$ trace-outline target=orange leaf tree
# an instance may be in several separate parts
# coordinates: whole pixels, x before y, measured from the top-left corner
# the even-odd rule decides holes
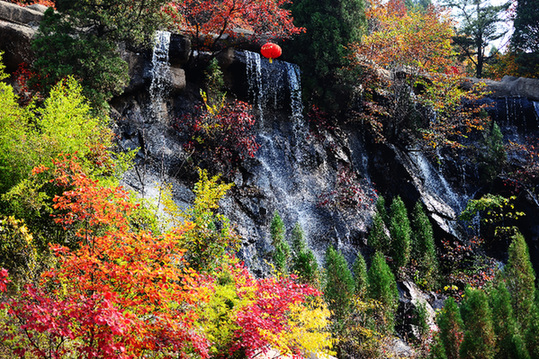
[[[302,28],[294,26],[290,11],[284,7],[292,2],[288,0],[175,0],[169,3],[168,11],[181,32],[185,32],[194,39],[194,49],[208,49],[214,52],[218,50],[218,42],[226,37],[235,38],[241,36],[250,41],[258,41],[272,39],[285,39],[302,32]]]
[[[470,113],[463,108],[463,98],[472,98],[472,91],[468,92],[462,90],[463,75],[452,61],[453,54],[451,40],[454,33],[452,21],[442,9],[431,6],[425,10],[416,9],[408,10],[400,0],[385,2],[378,0],[371,0],[366,13],[369,23],[369,32],[360,43],[353,44],[353,66],[360,66],[364,68],[364,79],[367,89],[365,108],[362,118],[367,120],[378,139],[406,140],[408,144],[415,139],[422,137],[434,146],[442,144],[452,143],[451,136],[459,134],[462,129],[481,128],[481,124],[474,122]]]
[[[161,235],[133,229],[128,220],[137,206],[128,199],[128,193],[118,187],[107,188],[86,176],[74,159],[56,163],[53,183],[67,190],[55,198],[56,220],[79,241],[77,248],[73,250],[58,244],[50,247],[57,257],[58,266],[44,273],[39,287],[28,286],[20,298],[10,303],[9,312],[18,323],[20,352],[31,351],[35,355],[54,358],[69,353],[88,358],[98,357],[115,358],[141,357],[150,352],[176,354],[192,352],[206,358],[208,345],[204,335],[197,328],[193,307],[206,300],[197,282],[197,274],[184,265],[182,258],[183,251],[179,246],[183,232],[192,228],[190,223]],[[11,334],[8,340],[14,340],[15,334]]]

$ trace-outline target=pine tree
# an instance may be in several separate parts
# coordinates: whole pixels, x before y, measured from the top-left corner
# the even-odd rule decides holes
[[[429,354],[427,358],[430,359],[448,359],[448,358],[445,352],[445,349],[442,342],[439,334],[433,338],[433,340],[430,345],[429,350]]]
[[[381,195],[377,198],[376,205],[376,210],[378,214],[380,214],[381,217],[383,221],[386,226],[389,224],[389,215],[386,207],[386,203],[385,198]]]
[[[293,252],[292,261],[292,269],[303,282],[316,286],[319,279],[318,264],[312,250],[307,247],[304,237],[304,233],[299,223],[296,223],[292,231],[291,240]]]
[[[272,243],[274,247],[273,258],[274,263],[277,270],[282,273],[287,273],[290,259],[290,248],[288,244],[285,239],[285,228],[284,223],[281,218],[277,211],[275,211],[273,219],[271,223],[270,230],[271,235]]]
[[[364,298],[367,293],[368,283],[367,270],[367,266],[364,257],[359,251],[357,257],[354,263],[352,269],[354,277],[355,283],[355,292],[360,298]]]
[[[344,257],[341,252],[334,249],[333,246],[329,246],[325,255],[325,265],[326,273],[324,293],[329,308],[333,313],[336,324],[339,328],[344,320],[350,313],[352,298],[354,294],[354,281],[352,274]]]
[[[368,243],[375,251],[379,251],[385,254],[389,254],[391,245],[390,244],[390,239],[386,232],[385,224],[383,220],[383,216],[378,212],[374,215],[372,226],[369,232],[368,237]]]
[[[416,260],[418,265],[420,274],[425,283],[425,287],[429,290],[435,288],[438,280],[439,263],[437,257],[433,234],[432,226],[425,212],[422,204],[418,201],[415,205],[412,213],[413,245],[413,256]]]
[[[492,309],[493,325],[494,332],[496,336],[497,349],[496,358],[503,359],[529,359],[530,357],[513,315],[513,311],[511,303],[511,298],[504,281],[500,281],[495,288],[493,288],[490,294],[490,300]]]
[[[509,258],[504,270],[504,274],[508,289],[511,294],[514,313],[516,320],[525,331],[530,324],[530,320],[532,316],[532,310],[535,297],[535,274],[531,263],[527,245],[523,236],[519,233],[513,236],[513,240],[508,249],[508,254]]]
[[[410,259],[411,245],[411,228],[406,207],[400,196],[394,198],[390,207],[390,231],[392,239],[392,256],[395,262],[396,267],[406,267]]]
[[[380,302],[384,311],[382,314],[386,323],[386,331],[390,332],[394,332],[394,318],[398,307],[399,293],[397,289],[395,278],[384,257],[381,252],[376,252],[373,256],[371,265],[368,271],[368,296],[372,299],[376,300]]]
[[[439,327],[439,339],[444,349],[444,353],[448,359],[459,359],[459,349],[461,344],[463,333],[463,323],[457,303],[451,296],[445,302],[443,308],[437,318],[437,323]]]
[[[490,359],[494,358],[496,341],[492,321],[492,312],[489,306],[487,296],[483,290],[475,289],[468,287],[465,292],[465,298],[461,306],[461,316],[464,321],[465,328],[463,340],[460,347],[459,352],[461,359]]]
[[[536,299],[533,307],[532,308],[532,314],[530,318],[530,323],[525,333],[525,338],[526,346],[531,358],[539,358],[539,288],[536,291]]]

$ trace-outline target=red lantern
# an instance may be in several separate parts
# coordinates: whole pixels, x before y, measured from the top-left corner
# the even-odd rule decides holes
[[[272,63],[272,60],[282,55],[282,50],[279,45],[269,42],[265,44],[264,44],[261,49],[261,53],[264,57],[268,58],[270,63]]]

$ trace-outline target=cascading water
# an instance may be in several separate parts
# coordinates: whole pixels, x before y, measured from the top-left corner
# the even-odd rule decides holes
[[[539,125],[539,101],[532,101],[535,111],[536,115],[536,119],[537,119]]]
[[[166,109],[164,107],[164,99],[168,92],[170,85],[170,76],[171,78],[169,59],[169,49],[171,33],[167,31],[157,31],[155,35],[155,41],[152,58],[152,79],[149,91],[151,99],[151,108],[152,116],[158,121],[162,119],[166,113]]]

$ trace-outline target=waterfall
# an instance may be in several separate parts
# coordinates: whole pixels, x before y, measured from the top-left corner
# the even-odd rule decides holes
[[[538,121],[539,124],[539,101],[532,101],[533,105],[535,110],[536,118]]]
[[[246,72],[248,84],[248,93],[251,100],[254,104],[258,110],[260,119],[263,120],[263,110],[262,105],[264,97],[262,83],[262,74],[261,59],[259,54],[249,51],[245,51],[246,59]]]
[[[151,99],[151,110],[153,117],[157,120],[161,120],[167,112],[164,103],[164,99],[169,89],[170,84],[170,80],[169,49],[171,33],[167,31],[157,31],[155,35],[155,41],[152,58],[152,71],[151,69],[152,78],[149,91]]]

